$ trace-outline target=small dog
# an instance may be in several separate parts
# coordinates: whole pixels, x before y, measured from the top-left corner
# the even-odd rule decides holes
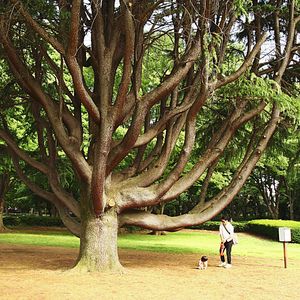
[[[202,270],[206,270],[208,266],[208,257],[206,256],[202,256],[200,260],[199,261],[198,265],[198,269]]]

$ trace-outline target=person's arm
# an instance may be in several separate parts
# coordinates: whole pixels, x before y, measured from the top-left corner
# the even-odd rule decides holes
[[[224,229],[222,225],[220,225],[219,230],[219,231],[221,242],[222,243],[224,244],[226,240],[225,241],[224,233]]]
[[[234,232],[234,228],[232,224],[230,222],[230,226],[229,231],[231,236],[233,236]]]
[[[227,227],[228,230],[230,234],[229,233],[230,239],[231,240],[232,240],[234,235],[234,228],[232,224],[230,222]]]

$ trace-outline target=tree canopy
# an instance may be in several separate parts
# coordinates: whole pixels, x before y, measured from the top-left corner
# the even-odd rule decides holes
[[[135,225],[156,230],[177,230],[183,227],[203,223],[222,211],[239,192],[264,152],[280,121],[285,117],[295,123],[299,121],[299,30],[299,1],[249,1],[235,0],[217,1],[181,0],[173,1],[99,0],[18,1],[3,1],[0,11],[0,51],[2,66],[10,70],[2,88],[0,138],[8,147],[18,175],[33,192],[55,205],[65,225],[82,240],[77,267],[91,270],[120,268],[116,247],[117,227],[127,225]],[[169,203],[198,182],[201,178],[203,183],[193,207],[188,213],[178,216],[158,215],[145,209],[155,205]],[[218,178],[220,165],[228,169],[220,189],[206,197],[208,184],[212,178]],[[65,174],[78,186],[78,192],[71,194]],[[28,176],[28,168],[41,175],[32,177]]]

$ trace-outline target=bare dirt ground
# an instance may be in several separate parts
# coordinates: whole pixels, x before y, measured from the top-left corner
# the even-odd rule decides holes
[[[54,299],[99,299],[103,300],[126,299],[186,299],[268,299],[299,299],[299,289],[300,269],[299,260],[289,260],[288,268],[284,270],[282,261],[269,261],[262,259],[247,258],[234,256],[234,265],[232,269],[217,268],[218,257],[210,257],[208,269],[203,271],[195,269],[199,256],[195,254],[164,254],[160,253],[123,250],[119,251],[120,259],[127,272],[123,274],[73,274],[67,270],[71,268],[77,256],[78,250],[53,247],[39,247],[5,244],[0,244],[0,299],[29,299],[33,300]]]

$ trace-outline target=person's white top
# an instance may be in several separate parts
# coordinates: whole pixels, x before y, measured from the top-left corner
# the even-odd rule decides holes
[[[224,244],[227,241],[231,241],[233,239],[234,229],[234,228],[230,222],[226,222],[226,224],[221,223],[219,228],[219,232],[221,240]],[[226,226],[226,230],[225,228],[224,226]],[[228,233],[227,231],[228,229]]]

